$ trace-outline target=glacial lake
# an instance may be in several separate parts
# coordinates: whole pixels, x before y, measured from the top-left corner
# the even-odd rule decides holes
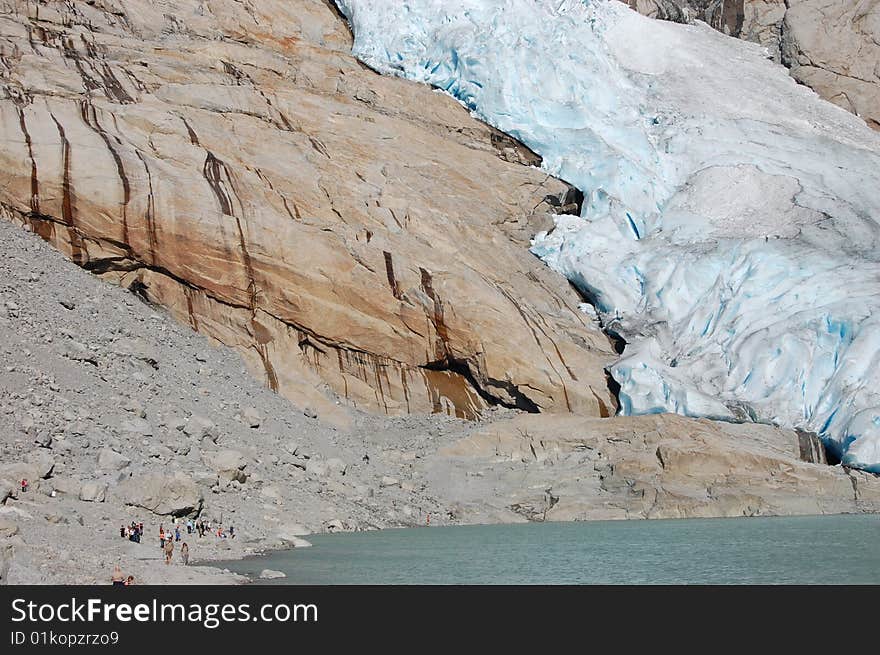
[[[244,560],[215,564],[256,579],[264,568],[283,571],[288,577],[256,583],[290,585],[441,584],[880,584],[880,515],[837,515],[829,516],[545,523],[414,528],[307,536],[313,547],[277,552]]]

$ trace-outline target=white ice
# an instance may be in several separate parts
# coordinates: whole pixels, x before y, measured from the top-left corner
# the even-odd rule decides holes
[[[451,94],[483,120],[516,137],[544,157],[543,168],[582,189],[586,198],[581,216],[559,216],[555,229],[535,237],[532,251],[573,282],[593,301],[603,322],[628,340],[627,349],[610,370],[621,386],[622,414],[669,412],[726,419],[750,418],[817,431],[845,463],[880,473],[880,137],[861,121],[794,83],[783,68],[769,61],[759,46],[727,37],[702,24],[686,26],[646,19],[617,2],[565,0],[337,0],[355,30],[354,54],[378,70],[431,84]]]

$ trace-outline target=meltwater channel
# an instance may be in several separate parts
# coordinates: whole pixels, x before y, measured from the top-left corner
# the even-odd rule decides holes
[[[394,529],[363,532],[311,535],[312,546],[219,564],[256,579],[263,569],[281,570],[286,578],[257,582],[269,584],[349,585],[368,584],[876,584],[880,583],[880,515],[838,515],[824,516],[516,524]],[[835,553],[831,565],[828,554]]]

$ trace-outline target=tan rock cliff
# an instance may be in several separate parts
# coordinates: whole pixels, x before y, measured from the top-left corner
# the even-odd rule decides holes
[[[577,308],[579,297],[527,251],[527,240],[554,211],[577,209],[572,189],[531,166],[540,160],[520,144],[476,121],[450,99],[423,86],[376,75],[349,56],[350,35],[341,17],[321,0],[238,2],[231,0],[97,0],[93,2],[6,2],[0,14],[0,203],[4,217],[26,223],[88,270],[107,276],[167,307],[192,327],[238,349],[270,386],[323,416],[345,420],[332,400],[336,395],[361,408],[391,413],[440,411],[467,417],[490,402],[534,410],[608,415],[615,412],[602,369],[615,356],[605,336]]]

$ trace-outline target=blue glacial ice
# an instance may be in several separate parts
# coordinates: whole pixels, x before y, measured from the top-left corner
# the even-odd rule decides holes
[[[592,296],[602,322],[628,339],[625,354],[609,369],[620,385],[621,413],[669,412],[722,419],[750,418],[816,431],[844,463],[880,473],[880,136],[858,119],[794,83],[783,68],[769,61],[759,46],[726,37],[701,24],[686,26],[646,19],[617,2],[602,0],[337,0],[355,31],[354,54],[377,70],[430,84],[454,96],[478,117],[524,142],[543,157],[543,168],[577,186],[586,196],[581,216],[557,216],[555,229],[535,236],[532,251]]]

